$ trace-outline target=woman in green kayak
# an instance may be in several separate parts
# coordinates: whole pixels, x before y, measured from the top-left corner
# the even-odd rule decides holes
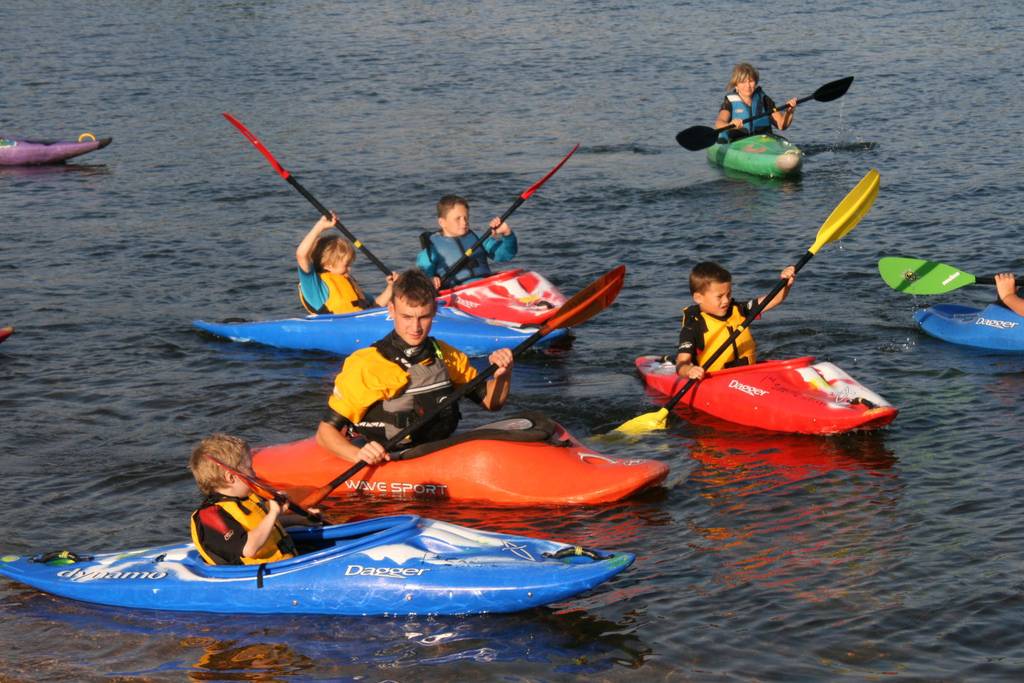
[[[795,108],[797,104],[797,98],[792,98],[786,102],[784,111],[779,111],[773,100],[763,92],[759,85],[759,74],[756,68],[747,63],[739,63],[733,69],[724,99],[714,126],[719,128],[731,125],[733,130],[724,131],[719,137],[719,142],[727,142],[755,134],[770,134],[773,126],[784,131],[791,125]]]

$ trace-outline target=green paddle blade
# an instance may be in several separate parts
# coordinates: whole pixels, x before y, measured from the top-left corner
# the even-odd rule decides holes
[[[912,258],[898,257],[883,257],[878,264],[879,272],[883,280],[892,288],[898,291],[914,295],[934,295],[943,294],[976,283],[975,275],[960,270],[952,266],[942,263]]]

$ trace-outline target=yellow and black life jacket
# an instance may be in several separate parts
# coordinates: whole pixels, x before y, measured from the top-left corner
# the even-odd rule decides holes
[[[695,364],[704,365],[703,361],[711,356],[729,337],[733,331],[742,325],[746,317],[734,302],[730,307],[729,315],[724,319],[701,311],[698,305],[691,306],[684,309],[683,326],[696,324],[703,333],[703,346],[697,350]],[[756,344],[748,326],[730,344],[730,348],[723,352],[707,370],[712,371],[724,368],[756,363]]]
[[[298,290],[300,301],[305,309],[312,314],[321,314],[332,313],[336,314],[357,312],[373,306],[373,302],[367,300],[362,290],[356,282],[347,275],[323,272],[318,275],[327,287],[329,294],[323,306],[318,310],[313,310],[303,296],[301,286]]]
[[[219,558],[203,546],[197,516],[207,515],[219,508],[240,524],[249,533],[266,517],[266,502],[253,493],[245,499],[216,495],[205,501],[203,506],[192,514],[190,522],[192,540],[197,550],[208,564],[225,564],[224,558]],[[277,522],[266,541],[253,558],[240,557],[242,564],[261,564],[290,558],[296,555],[294,542]],[[211,518],[204,516],[204,520],[209,525]],[[223,523],[219,518],[216,522]]]
[[[406,352],[407,347],[393,333],[373,344],[380,356],[403,369],[408,376],[408,382],[401,393],[393,398],[378,401],[369,407],[361,420],[355,424],[355,429],[364,437],[383,443],[436,406],[445,402],[455,389],[441,349],[433,338],[428,338],[418,347],[419,353],[410,357]],[[414,445],[446,438],[454,432],[461,417],[457,401],[447,404],[432,421],[411,434],[405,445]]]

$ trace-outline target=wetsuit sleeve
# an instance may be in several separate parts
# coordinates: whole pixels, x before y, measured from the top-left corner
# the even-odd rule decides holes
[[[300,291],[309,308],[315,311],[322,309],[328,299],[329,291],[326,285],[315,271],[308,273],[299,268],[297,267]]]
[[[729,97],[724,97],[722,103],[720,107],[720,111],[724,110],[730,112],[730,115],[732,110],[732,106],[728,98]]]
[[[677,354],[682,353],[687,353],[691,354],[691,361],[696,362],[697,355],[703,347],[703,331],[701,327],[699,318],[684,313],[679,335],[679,341],[677,349]]]
[[[511,260],[517,255],[518,245],[516,234],[517,233],[513,232],[499,240],[490,235],[483,243],[483,248],[490,258],[496,262],[505,262]]]
[[[199,509],[195,515],[197,535],[204,551],[219,564],[242,564],[242,555],[247,539],[247,531],[233,518],[217,505],[208,505]]]

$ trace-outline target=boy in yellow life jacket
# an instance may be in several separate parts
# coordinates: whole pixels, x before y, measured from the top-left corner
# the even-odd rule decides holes
[[[323,236],[324,232],[337,226],[337,215],[332,213],[331,218],[321,217],[301,241],[296,250],[298,268],[300,301],[306,310],[313,314],[356,312],[374,306],[386,306],[391,297],[393,280],[398,276],[394,272],[387,276],[385,289],[373,302],[368,299],[357,281],[350,273],[350,268],[355,258],[355,250],[351,243],[337,235]]]
[[[348,356],[336,378],[326,411],[319,424],[316,437],[318,444],[343,460],[378,465],[390,458],[383,445],[407,427],[418,422],[421,416],[441,406],[434,418],[414,431],[400,445],[401,449],[447,438],[456,430],[461,416],[457,401],[448,400],[458,387],[474,380],[478,373],[464,353],[429,335],[437,306],[436,291],[423,271],[412,269],[402,273],[394,284],[394,296],[388,305],[394,330],[375,343]],[[490,353],[488,361],[498,367],[491,379],[466,395],[486,410],[495,411],[503,407],[509,393],[514,358],[511,349],[503,348]]]
[[[711,356],[743,322],[755,304],[753,300],[741,304],[732,299],[731,273],[714,262],[701,262],[694,267],[689,276],[689,286],[695,305],[684,308],[676,359],[677,374],[698,380],[704,376],[703,361]],[[750,330],[746,327],[708,369],[712,371],[724,368],[756,363],[756,345]],[[765,306],[762,312],[774,308],[786,298],[795,280],[795,268],[789,265],[779,276],[788,282],[777,296]],[[761,297],[756,303],[761,304],[765,297]]]
[[[201,505],[191,516],[190,525],[192,538],[197,551],[209,564],[260,564],[294,557],[296,553],[292,540],[283,527],[279,518],[284,510],[276,501],[262,499],[255,494],[244,480],[209,459],[214,458],[230,468],[246,474],[252,474],[252,456],[248,443],[240,438],[223,434],[214,434],[200,442],[191,454],[189,465],[198,486],[205,498]]]

